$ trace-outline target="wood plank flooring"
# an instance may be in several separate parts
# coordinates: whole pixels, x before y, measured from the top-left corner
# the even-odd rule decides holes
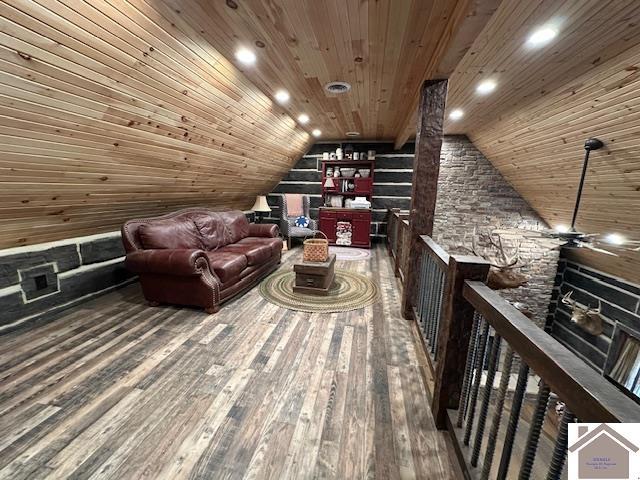
[[[70,310],[50,323],[0,337],[0,479],[80,478],[103,479],[141,478],[156,479],[190,479],[411,478],[440,479],[459,478],[452,469],[445,435],[435,429],[423,380],[426,364],[411,324],[399,315],[399,290],[384,248],[375,248],[370,261],[338,262],[337,267],[369,273],[381,286],[382,300],[370,307],[346,313],[323,315],[289,311],[265,302],[255,288],[213,316],[194,309],[146,306],[136,283]],[[286,253],[282,268],[291,268],[291,260],[302,252],[300,248]]]

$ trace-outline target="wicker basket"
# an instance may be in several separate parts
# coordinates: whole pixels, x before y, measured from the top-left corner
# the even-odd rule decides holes
[[[328,258],[328,240],[326,236],[323,232],[317,231],[326,238],[313,238],[304,240],[303,249],[303,261],[308,262],[325,262]]]

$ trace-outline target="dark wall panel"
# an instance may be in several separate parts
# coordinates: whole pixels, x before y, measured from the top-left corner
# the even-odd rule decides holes
[[[372,226],[371,235],[375,238],[382,238],[386,233],[386,213],[388,208],[409,209],[410,205],[414,143],[408,143],[399,150],[394,150],[393,143],[362,143],[344,142],[344,144],[351,143],[357,151],[376,150],[376,164],[374,174],[374,195],[372,201]],[[311,203],[311,216],[316,219],[321,201],[321,181],[320,164],[322,153],[334,151],[341,144],[335,143],[319,143],[314,145],[296,164],[273,190],[268,198],[272,211],[265,221],[276,222],[279,216],[278,202],[277,195],[288,193],[300,193],[310,195]]]
[[[618,322],[640,332],[640,286],[597,271],[589,267],[572,261],[565,257],[566,251],[562,250],[560,264],[555,287],[555,298],[550,307],[550,318],[547,327],[557,339],[582,357],[596,369],[601,371],[607,356],[615,326]],[[563,294],[573,291],[572,298],[581,304],[596,308],[600,303],[604,326],[603,334],[597,337],[590,334],[576,324],[571,322],[571,309],[561,301]]]

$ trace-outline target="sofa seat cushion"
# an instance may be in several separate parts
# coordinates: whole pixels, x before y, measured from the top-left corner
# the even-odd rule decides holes
[[[281,252],[283,247],[283,243],[282,239],[278,237],[274,238],[266,237],[246,237],[237,243],[241,245],[245,244],[252,245],[265,245],[270,247],[272,255],[277,255]]]
[[[218,251],[239,253],[245,255],[249,266],[260,265],[266,262],[272,255],[272,248],[268,245],[234,243],[236,244],[229,244]]]
[[[210,266],[218,277],[223,283],[227,282],[240,275],[240,273],[248,266],[247,257],[239,252],[224,251],[216,250],[217,251],[206,252]]]
[[[138,230],[138,236],[144,249],[202,249],[203,246],[200,234],[194,222],[188,218],[174,219],[152,221],[141,224]]]

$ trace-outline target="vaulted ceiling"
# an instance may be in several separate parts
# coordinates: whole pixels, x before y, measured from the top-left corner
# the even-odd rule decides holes
[[[216,208],[250,208],[256,195],[268,192],[312,142],[312,137],[211,45],[203,33],[206,19],[186,20],[167,3],[153,0],[91,0],[83,3],[73,0],[10,0],[0,4],[0,184],[0,248],[35,243],[116,230],[129,218],[154,215],[194,205],[206,205]]]
[[[0,126],[0,248],[115,230],[128,218],[152,215],[193,205],[249,209],[256,195],[270,191],[312,142],[311,129],[323,129],[323,138],[342,138],[347,130],[358,130],[367,138],[393,138],[399,130],[410,125],[421,82],[444,68],[452,70],[489,17],[497,0],[326,0],[187,0],[8,0],[0,3]],[[324,94],[323,84],[335,80],[347,80],[354,88],[342,98]],[[255,65],[244,67],[234,57],[241,46],[253,49],[258,57]],[[288,105],[275,103],[273,93],[282,87],[292,93]],[[303,111],[312,118],[308,126],[300,126],[295,119]]]
[[[450,77],[447,110],[462,109],[465,115],[458,121],[445,120],[446,133],[465,133],[527,201],[553,226],[570,223],[584,155],[583,143],[590,137],[597,137],[605,143],[605,148],[591,154],[577,228],[590,233],[618,233],[640,241],[640,73],[640,3],[634,0],[582,0],[560,1],[532,0],[504,0],[485,28]],[[589,262],[640,282],[639,254],[624,254],[620,260],[607,256],[589,254]],[[550,24],[557,26],[558,36],[546,46],[536,49],[527,46],[527,38],[535,28]],[[476,93],[478,82],[493,79],[498,87],[491,94],[483,96]]]
[[[395,140],[398,146],[414,135],[419,87],[425,79],[449,77],[448,112],[457,107],[466,113],[460,121],[446,121],[446,133],[465,133],[550,224],[568,223],[587,136],[598,136],[607,147],[593,155],[578,226],[588,231],[617,231],[637,237],[640,229],[640,130],[638,119],[640,104],[640,4],[635,0],[238,0],[86,0],[8,0],[0,5],[1,114],[0,151],[0,248],[116,229],[125,219],[197,204],[249,208],[255,195],[269,191],[312,141],[311,129],[322,129],[322,139],[343,139],[347,131],[360,131],[361,138]],[[560,35],[540,50],[525,47],[526,39],[534,29],[552,21]],[[350,82],[352,90],[344,95],[326,94],[324,84],[338,80]],[[233,56],[243,46],[256,52],[256,64],[243,67]],[[495,80],[498,88],[488,96],[476,95],[476,83],[487,78]],[[279,106],[272,98],[278,88],[290,91],[290,102]],[[308,113],[310,122],[302,127],[295,120],[300,113]]]

